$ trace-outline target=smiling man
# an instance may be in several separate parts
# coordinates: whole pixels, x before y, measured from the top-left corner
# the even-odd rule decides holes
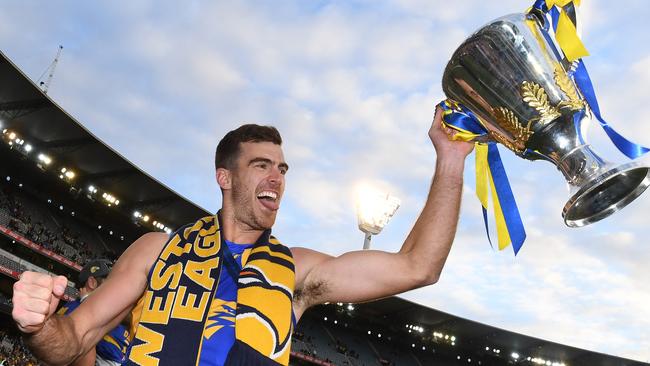
[[[214,216],[203,218],[178,230],[170,236],[160,233],[149,233],[137,240],[123,253],[104,284],[90,296],[68,317],[52,315],[65,288],[66,278],[26,272],[14,287],[14,318],[34,353],[49,364],[67,364],[90,349],[131,311],[134,322],[131,334],[135,334],[127,361],[131,365],[288,365],[291,333],[295,323],[310,306],[326,302],[361,302],[388,296],[434,283],[438,280],[454,238],[459,211],[465,157],[472,151],[473,144],[449,140],[452,132],[443,130],[438,110],[428,134],[437,154],[435,174],[424,208],[398,252],[357,251],[334,257],[306,248],[287,248],[270,234],[283,196],[288,168],[281,147],[282,140],[277,130],[271,126],[244,125],[228,133],[218,144],[215,161],[217,181],[222,191],[222,209]]]

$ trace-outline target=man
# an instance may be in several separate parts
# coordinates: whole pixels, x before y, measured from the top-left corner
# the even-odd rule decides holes
[[[269,235],[283,196],[287,167],[281,147],[281,139],[274,127],[245,125],[227,134],[218,145],[215,159],[217,180],[222,192],[222,208],[216,216],[205,218],[180,229],[170,237],[162,233],[149,233],[136,240],[123,254],[102,286],[68,317],[51,316],[65,285],[65,279],[26,272],[14,286],[14,318],[32,351],[49,364],[65,364],[84,354],[131,311],[138,324],[127,363],[153,365],[287,365],[289,360],[290,336],[293,325],[310,306],[327,302],[361,302],[396,294],[436,282],[448,255],[455,233],[458,218],[465,158],[473,148],[472,144],[452,140],[453,132],[443,129],[439,109],[428,133],[437,153],[436,172],[423,210],[399,251],[394,253],[371,250],[350,252],[336,258],[307,248],[287,248]]]
[[[129,333],[122,324],[118,325],[101,339],[96,346],[84,355],[76,359],[73,366],[87,366],[91,365],[102,366],[116,366],[121,365],[125,358],[126,351],[129,343]],[[110,262],[106,260],[94,260],[87,263],[81,270],[78,279],[80,299],[69,301],[60,308],[57,314],[62,315],[69,315],[92,293],[101,285],[110,272]]]

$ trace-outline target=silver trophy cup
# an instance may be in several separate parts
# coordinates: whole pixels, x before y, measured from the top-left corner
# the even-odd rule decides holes
[[[600,220],[621,209],[640,195],[650,184],[650,169],[635,161],[622,164],[614,164],[599,157],[583,139],[581,123],[587,111],[587,106],[572,80],[568,77],[565,68],[570,65],[557,55],[542,26],[544,18],[533,13],[509,15],[493,21],[476,32],[457,49],[446,67],[442,83],[443,89],[448,98],[470,109],[488,131],[487,139],[498,142],[525,159],[550,161],[562,172],[570,187],[570,198],[564,207],[562,214],[567,227],[580,227]]]

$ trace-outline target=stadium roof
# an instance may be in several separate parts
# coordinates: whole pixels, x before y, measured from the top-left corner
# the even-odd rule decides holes
[[[89,184],[101,187],[120,199],[123,203],[121,209],[129,215],[134,211],[148,212],[172,229],[209,214],[207,211],[181,196],[137,167],[91,133],[80,123],[53,101],[0,51],[0,118],[3,127],[15,132],[29,141],[34,148],[52,155],[60,165],[73,167],[78,177],[77,184],[82,188]]]
[[[512,352],[516,352],[524,358],[533,357],[564,362],[567,366],[584,365],[621,366],[640,366],[649,364],[572,347],[520,334],[462,318],[417,304],[398,297],[391,297],[369,303],[359,304],[354,305],[354,310],[349,313],[352,318],[370,324],[374,324],[392,327],[394,331],[405,332],[405,325],[419,326],[425,329],[423,336],[431,337],[432,332],[436,331],[455,336],[458,340],[459,348],[482,351],[487,347],[501,350],[503,359],[509,359]],[[554,320],[553,314],[548,314],[548,322],[551,327]],[[409,344],[408,334],[403,337]],[[344,304],[342,308],[346,309]]]

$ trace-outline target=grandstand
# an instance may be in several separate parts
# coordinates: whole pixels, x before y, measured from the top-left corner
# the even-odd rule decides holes
[[[145,232],[156,230],[170,232],[179,226],[209,213],[146,174],[95,137],[47,96],[4,55],[0,54],[0,246],[0,362],[6,359],[5,365],[38,364],[24,347],[11,319],[12,284],[24,270],[66,275],[70,282],[65,296],[72,299],[78,295],[74,283],[82,265],[91,258],[115,259],[134,240]],[[643,363],[579,349],[534,338],[463,319],[395,297],[364,304],[327,304],[310,309],[296,327],[292,341],[292,365],[348,365],[352,366],[391,365],[421,366],[426,365],[644,365]]]

